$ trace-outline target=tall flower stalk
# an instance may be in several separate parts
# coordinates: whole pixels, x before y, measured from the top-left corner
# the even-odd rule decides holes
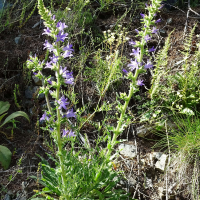
[[[60,167],[57,172],[61,174],[62,182],[62,195],[64,199],[70,199],[70,198],[67,192],[67,182],[65,169],[64,164],[64,158],[63,147],[64,143],[62,137],[67,137],[67,138],[75,136],[74,132],[71,130],[61,130],[61,123],[66,122],[72,117],[76,118],[76,114],[72,109],[68,109],[69,102],[67,98],[63,94],[61,97],[61,90],[60,92],[61,85],[66,85],[68,84],[73,85],[74,79],[71,72],[65,67],[61,67],[62,60],[71,57],[73,52],[72,45],[62,46],[62,43],[67,39],[68,33],[65,33],[65,29],[67,28],[66,24],[60,21],[56,22],[55,16],[52,16],[50,12],[45,8],[42,0],[38,0],[38,7],[39,13],[44,21],[45,28],[43,33],[53,38],[55,42],[51,43],[45,39],[44,47],[47,51],[46,55],[45,60],[41,61],[35,56],[30,56],[30,58],[27,62],[27,67],[32,70],[35,76],[43,80],[43,87],[40,88],[40,93],[45,93],[45,98],[47,103],[48,111],[44,113],[40,119],[40,121],[46,121],[47,126],[49,131],[53,137],[58,149],[57,155],[59,160]],[[44,68],[49,68],[55,72],[56,80],[57,81],[53,81],[50,76],[46,78],[42,73]],[[50,94],[55,100],[56,112],[51,108],[49,98]],[[64,134],[61,136],[61,132]]]
[[[150,5],[148,6],[146,3],[146,10],[149,10],[148,14],[140,14],[142,18],[142,22],[144,25],[140,32],[137,28],[135,31],[139,34],[136,35],[141,37],[141,40],[135,42],[131,40],[129,44],[133,46],[132,52],[130,55],[135,57],[135,61],[131,59],[131,63],[127,65],[129,66],[130,72],[128,72],[124,69],[123,71],[126,73],[127,79],[131,80],[130,85],[128,96],[125,92],[120,94],[120,99],[124,100],[125,104],[118,103],[117,109],[121,114],[116,128],[113,128],[113,132],[114,134],[112,140],[109,141],[107,147],[107,158],[110,158],[111,153],[114,147],[117,142],[117,138],[124,129],[128,123],[128,116],[126,115],[126,111],[130,101],[134,93],[138,91],[138,86],[141,86],[145,84],[143,84],[143,80],[139,79],[138,78],[139,74],[144,73],[148,68],[152,68],[153,66],[150,60],[149,61],[148,59],[146,63],[143,62],[143,56],[148,53],[151,52],[155,51],[154,46],[150,49],[145,48],[145,46],[150,39],[151,41],[151,35],[156,33],[159,30],[155,28],[155,24],[161,21],[159,18],[159,20],[155,20],[153,19],[160,7],[161,1],[162,0],[152,0]]]

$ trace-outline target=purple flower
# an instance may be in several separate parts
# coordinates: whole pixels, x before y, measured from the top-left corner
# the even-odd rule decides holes
[[[67,137],[65,136],[69,137],[73,137],[76,136],[72,130],[71,129],[69,133],[69,130],[64,130],[63,128],[63,133],[62,137]]]
[[[48,68],[52,69],[52,65],[50,64],[53,62],[46,62],[46,67],[44,68]]]
[[[54,55],[53,53],[53,57],[50,57],[52,63],[57,63],[59,57]]]
[[[158,30],[158,29],[155,28],[157,27],[153,27],[152,32],[154,34],[156,34]]]
[[[143,80],[139,79],[137,81],[137,85],[139,86],[143,86],[144,85]]]
[[[41,34],[45,34],[50,35],[51,32],[48,26],[45,30],[44,28],[44,32]]]
[[[72,48],[73,45],[68,43],[68,45],[63,48],[63,51],[74,51]]]
[[[154,22],[157,23],[161,22],[161,19],[159,19]]]
[[[64,41],[68,35],[68,33],[64,34],[63,33],[61,30],[56,37],[57,37],[56,43],[57,42],[62,41],[63,43]]]
[[[144,38],[146,42],[152,39],[151,38],[149,35],[148,35],[147,34]]]
[[[32,73],[35,75],[37,75],[37,73],[35,72]]]
[[[61,76],[66,80],[64,81],[66,84],[70,84],[73,85],[74,83],[74,79],[72,75],[72,72],[69,72],[68,70]]]
[[[132,50],[133,53],[129,54],[132,55],[133,55],[137,58],[141,57],[140,56],[140,48],[138,46],[137,50],[133,49]]]
[[[69,50],[66,51],[62,54],[63,58],[72,57],[73,56],[72,51],[67,51]]]
[[[60,111],[63,107],[66,111],[67,109],[67,107],[66,106],[70,103],[67,102],[67,98],[65,99],[64,95],[57,101],[59,105],[59,107]]]
[[[55,21],[55,15],[53,15],[51,19],[54,21]]]
[[[146,69],[154,67],[153,66],[151,62],[151,61],[148,60],[146,65],[143,67]]]
[[[165,4],[161,4],[161,6],[157,9],[162,9],[164,5]]]
[[[50,77],[47,81],[51,86],[52,84],[51,78]]]
[[[49,118],[50,117],[52,116],[50,115],[47,116],[46,112],[45,111],[44,113],[40,119],[40,121],[42,121],[46,119],[48,122]]]
[[[137,29],[134,30],[139,34],[139,30]]]
[[[136,42],[135,42],[131,39],[129,42],[130,45],[136,45]]]
[[[73,112],[73,108],[69,110],[68,109],[66,116],[67,118],[71,118],[72,117],[76,118],[76,112]]]
[[[144,19],[145,15],[145,14],[140,13],[140,14]]]
[[[155,48],[154,50],[154,45],[152,48],[147,51],[152,52],[156,50]]]
[[[44,47],[43,49],[47,49],[46,48],[51,52],[53,48],[53,44],[52,46],[47,40],[45,40]]]
[[[50,131],[53,131],[54,129],[50,127],[50,129],[49,127]]]
[[[131,58],[131,63],[127,65],[130,69],[132,72],[134,69],[138,69],[138,63],[136,59],[135,60],[134,62]]]
[[[66,28],[68,27],[65,23],[59,22],[58,22],[56,27],[61,31],[62,31]]]
[[[125,69],[121,70],[126,74],[128,74],[128,71]]]

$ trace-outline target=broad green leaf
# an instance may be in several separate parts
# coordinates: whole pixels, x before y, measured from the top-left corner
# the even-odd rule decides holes
[[[7,113],[5,113],[1,115],[0,118],[0,123],[3,118]]]
[[[0,115],[8,110],[10,106],[10,103],[8,102],[0,101]]]
[[[5,120],[1,126],[0,124],[0,128],[1,127],[7,123],[11,120],[15,118],[20,116],[24,117],[29,121],[30,121],[28,116],[25,112],[21,111],[16,111],[18,112],[15,112],[8,116]]]
[[[9,165],[10,165],[12,153],[11,152],[7,147],[0,145],[0,163],[5,170],[8,169]]]
[[[191,109],[187,108],[185,108],[181,111],[179,112],[183,114],[184,114],[192,116],[190,115],[194,115],[194,113]]]

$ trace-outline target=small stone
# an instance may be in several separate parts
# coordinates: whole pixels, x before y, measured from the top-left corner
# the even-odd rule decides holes
[[[36,86],[42,86],[42,80],[39,79],[39,78],[34,75],[32,75],[32,78]]]
[[[11,200],[11,196],[8,194],[6,194],[4,198],[4,200]]]
[[[148,135],[152,129],[151,127],[147,127],[144,125],[141,126],[136,128],[137,136],[142,137],[144,137]]]
[[[172,22],[172,18],[168,18],[170,19],[167,19],[167,24],[171,24]]]
[[[168,156],[165,154],[164,153],[156,163],[155,166],[156,170],[157,169],[163,172],[164,172],[165,166],[166,166],[167,158]]]
[[[15,37],[15,39],[14,39],[16,44],[18,45],[22,43],[22,40],[21,36],[17,36],[19,37]]]
[[[124,155],[124,156],[132,158],[136,157],[136,147],[134,145],[126,144],[120,144],[118,147],[119,151],[120,149],[120,154]]]

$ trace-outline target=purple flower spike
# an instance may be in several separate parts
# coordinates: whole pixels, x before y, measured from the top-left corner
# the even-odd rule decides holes
[[[136,45],[136,42],[135,42],[131,39],[129,42],[130,45]]]
[[[156,34],[158,30],[158,29],[155,28],[157,27],[153,27],[152,32],[154,34]]]
[[[143,86],[144,85],[143,80],[139,79],[138,81],[137,79],[137,85],[139,86]]]
[[[64,42],[64,41],[68,35],[68,33],[63,34],[63,33],[61,30],[56,37],[57,37],[56,43],[57,42],[61,41]]]
[[[44,28],[44,32],[41,34],[45,34],[50,35],[51,32],[48,26],[45,30]]]
[[[157,23],[158,23],[162,21],[163,20],[159,19],[154,22]]]
[[[132,49],[132,52],[134,52],[129,55],[133,55],[137,58],[141,57],[140,56],[140,48],[139,47],[135,50],[136,49]]]
[[[149,35],[148,35],[147,34],[144,38],[146,42],[152,39],[151,38]]]
[[[63,128],[63,133],[62,137],[72,137],[76,136],[72,130],[71,129],[69,133],[69,130],[64,130]]]
[[[63,107],[66,111],[67,109],[67,107],[66,106],[70,103],[67,102],[67,98],[65,99],[64,95],[61,97],[62,98],[57,101],[60,106],[59,107],[60,111]]]
[[[59,22],[58,22],[56,27],[61,31],[62,31],[66,28],[68,27],[65,23]]]
[[[40,119],[40,121],[47,120],[48,121],[50,116],[52,115],[48,115],[48,117],[45,111],[44,113]]]
[[[152,52],[156,50],[154,47],[154,45],[152,48],[147,51]]]
[[[150,60],[148,60],[146,65],[143,67],[146,69],[154,67],[153,66]]]
[[[140,13],[140,14],[144,19],[145,15],[145,14]]]
[[[131,63],[127,65],[130,69],[132,72],[134,69],[138,69],[138,63],[136,59],[134,60],[136,61],[131,60]]]

